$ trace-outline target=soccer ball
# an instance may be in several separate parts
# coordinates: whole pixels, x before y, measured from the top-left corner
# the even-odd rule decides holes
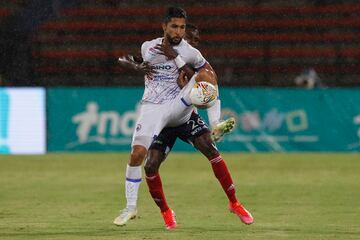
[[[217,88],[212,84],[204,81],[200,81],[202,82],[196,82],[191,90],[190,95],[190,100],[193,105],[198,108],[208,108],[214,105],[218,96]]]

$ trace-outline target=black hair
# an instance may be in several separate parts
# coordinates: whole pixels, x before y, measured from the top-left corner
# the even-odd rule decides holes
[[[171,21],[171,18],[184,18],[186,21],[187,17],[186,12],[184,9],[177,7],[169,7],[166,11],[166,13],[164,19],[164,23],[169,23],[167,22]]]
[[[190,23],[186,23],[186,30],[194,31],[199,29],[198,28],[197,26]]]

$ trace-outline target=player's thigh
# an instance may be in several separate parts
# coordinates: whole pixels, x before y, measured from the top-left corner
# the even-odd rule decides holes
[[[186,87],[182,88],[178,96],[176,97],[179,99],[186,102],[186,103],[191,104],[189,95],[196,82],[195,79],[197,74],[195,74],[189,81],[185,86]]]
[[[183,130],[179,131],[179,138],[184,141],[190,143],[197,149],[206,157],[211,157],[217,154],[218,151],[214,143],[211,138],[211,132],[209,128],[199,115],[199,114],[193,112],[189,120],[184,124],[182,126]]]
[[[165,153],[160,150],[154,148],[150,148],[148,152],[144,167],[144,169],[147,174],[156,173],[157,173],[160,167],[161,163],[165,160],[166,156]]]
[[[210,136],[210,130],[209,128],[203,119],[197,113],[193,112],[191,115],[189,120],[185,123],[178,127],[178,137],[185,142],[189,143],[195,146],[195,144],[198,138],[203,139],[205,139],[204,136]]]
[[[168,154],[171,150],[175,143],[177,137],[177,133],[176,128],[164,128],[160,133],[159,135],[155,137],[149,149],[145,164],[145,172],[148,173],[156,173],[158,170],[161,164],[166,158]]]
[[[178,129],[169,127],[163,129],[158,136],[155,136],[154,140],[153,140],[149,149],[156,149],[163,153],[165,155],[166,155],[170,152],[174,145],[176,141],[177,135],[177,130]]]
[[[193,142],[194,147],[199,150],[202,154],[208,158],[210,158],[218,154],[218,151],[215,144],[211,138],[211,136],[210,132],[207,132],[195,138]]]
[[[133,136],[132,142],[132,146],[139,145],[143,146],[148,149],[154,137],[159,134],[159,133],[166,123],[167,115],[163,105],[159,104],[153,104],[147,103],[141,105],[140,114],[137,120],[134,131]]]
[[[181,91],[176,98],[171,101],[169,105],[170,105],[169,109],[170,119],[167,125],[171,127],[178,126],[188,121],[191,115],[194,110],[194,108],[191,103],[189,97],[190,92],[195,82],[193,78]]]

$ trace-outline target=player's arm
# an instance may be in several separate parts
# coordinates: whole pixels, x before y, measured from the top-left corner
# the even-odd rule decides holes
[[[197,72],[199,72],[201,76],[206,75],[208,75],[206,79],[206,80],[216,86],[218,81],[217,75],[212,67],[209,63],[206,63],[205,65],[196,71]],[[182,70],[177,81],[178,84],[180,88],[182,88],[188,83],[189,79],[193,76],[193,73],[190,77],[190,78]],[[195,74],[195,70],[193,70],[194,72]]]
[[[196,79],[196,81],[205,81],[210,83],[216,86],[218,81],[217,75],[212,67],[209,63],[206,63],[204,66],[199,69],[198,70],[198,76]],[[202,79],[204,80],[201,80]]]
[[[135,72],[140,72],[147,75],[150,74],[154,73],[154,71],[148,63],[143,61],[143,59],[140,54],[136,54],[132,55],[128,54],[130,55],[123,56],[118,58],[118,62],[120,66],[129,70],[131,70]]]
[[[160,51],[160,53],[167,57],[168,59],[176,61],[175,62],[175,63],[179,69],[180,70],[184,72],[186,77],[189,79],[195,74],[195,72],[193,68],[187,64],[186,63],[176,51],[175,51],[166,38],[165,38],[163,43],[161,44],[156,45],[155,48]]]
[[[186,77],[185,72],[181,71],[177,80],[177,83],[181,90],[186,84],[187,84],[189,80],[187,76]]]

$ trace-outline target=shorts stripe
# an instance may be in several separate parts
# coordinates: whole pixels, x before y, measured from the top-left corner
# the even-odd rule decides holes
[[[181,100],[184,104],[185,106],[190,107],[191,105],[192,104],[188,104],[183,97],[182,99],[181,97]]]

